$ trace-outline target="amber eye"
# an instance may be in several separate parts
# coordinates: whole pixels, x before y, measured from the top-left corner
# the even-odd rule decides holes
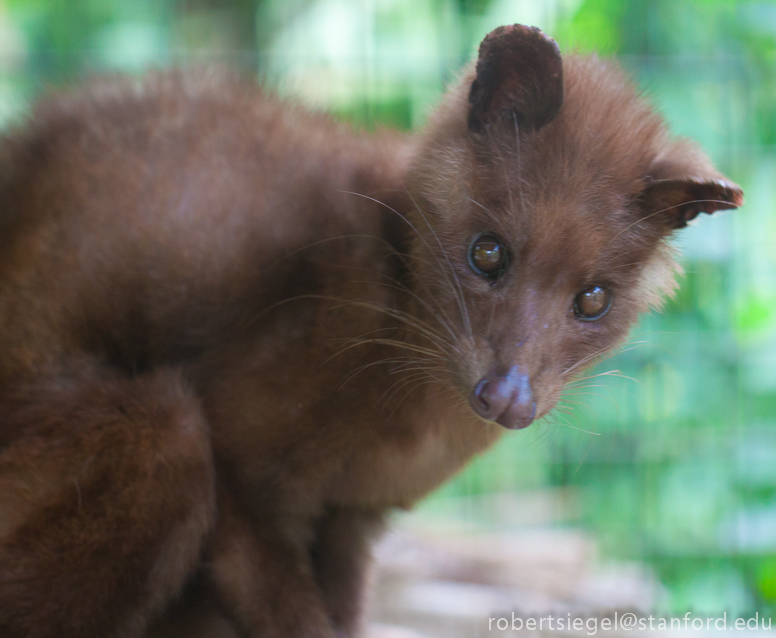
[[[489,234],[483,234],[476,238],[472,244],[469,253],[469,261],[472,268],[475,272],[484,277],[493,280],[498,279],[503,273],[508,263],[509,255],[507,250],[496,236]]]
[[[594,285],[589,287],[577,294],[574,300],[574,311],[576,316],[580,319],[586,321],[594,321],[604,316],[611,306],[612,295],[609,290],[598,285]]]

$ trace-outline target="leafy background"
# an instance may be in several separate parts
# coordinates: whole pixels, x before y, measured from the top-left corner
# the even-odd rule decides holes
[[[774,614],[776,605],[776,149],[776,2],[765,0],[289,0],[0,0],[0,128],[23,118],[32,100],[46,85],[69,83],[87,74],[114,71],[136,73],[146,68],[215,60],[244,67],[281,92],[366,128],[385,125],[407,128],[421,126],[446,85],[474,54],[480,38],[497,25],[518,22],[539,26],[557,39],[562,48],[618,57],[678,134],[694,138],[708,150],[718,167],[745,188],[747,202],[742,211],[702,218],[679,238],[686,274],[680,293],[662,315],[644,317],[623,352],[598,367],[595,372],[621,371],[596,377],[594,386],[568,398],[575,411],[564,423],[543,423],[511,436],[432,497],[420,512],[473,495],[514,490],[571,489],[574,503],[556,524],[583,527],[595,534],[605,556],[648,563],[668,589],[664,610]]]

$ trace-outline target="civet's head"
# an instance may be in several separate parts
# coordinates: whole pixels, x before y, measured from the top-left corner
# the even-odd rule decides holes
[[[676,267],[665,241],[699,214],[741,206],[742,190],[714,170],[706,156],[687,140],[671,139],[664,124],[616,67],[590,56],[563,59],[555,42],[537,29],[516,25],[496,29],[481,42],[477,63],[448,94],[423,137],[412,171],[412,191],[417,205],[413,221],[417,230],[410,250],[418,290],[428,298],[429,314],[449,341],[451,381],[480,417],[512,429],[524,427],[553,408],[565,383],[585,365],[618,343],[641,311],[658,306],[664,296],[674,291]]]

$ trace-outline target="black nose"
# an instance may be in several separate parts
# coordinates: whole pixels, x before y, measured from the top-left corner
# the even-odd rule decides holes
[[[486,420],[494,421],[509,429],[519,429],[527,427],[534,420],[536,409],[528,375],[520,371],[519,366],[512,366],[505,376],[495,376],[485,377],[479,381],[471,393],[470,402],[476,413]]]

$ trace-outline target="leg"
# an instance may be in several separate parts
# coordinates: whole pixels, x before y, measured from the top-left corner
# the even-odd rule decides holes
[[[311,552],[312,565],[308,567],[302,553],[296,554],[275,544],[267,543],[267,534],[257,535],[253,526],[239,516],[225,493],[219,500],[219,522],[209,551],[210,557],[206,564],[207,571],[189,585],[183,597],[154,627],[146,638],[238,638],[237,626],[248,636],[283,636],[287,638],[330,636],[349,638],[362,635],[360,625],[366,570],[370,559],[369,542],[383,528],[382,515],[348,510],[332,510],[320,519],[315,527],[315,538]],[[314,571],[315,585],[309,577],[310,568]]]
[[[206,560],[212,582],[221,606],[245,635],[251,638],[334,638],[335,634],[325,608],[319,587],[314,581],[306,539],[308,525],[301,523],[293,530],[290,521],[251,520],[240,511],[226,493],[218,492],[219,512],[217,524],[206,554]]]
[[[198,561],[202,542],[212,522],[214,506],[212,461],[207,430],[198,404],[174,372],[164,371],[130,380],[116,379],[57,383],[5,397],[0,406],[0,429],[18,434],[0,454],[0,635],[10,638],[112,638],[141,636],[149,619],[178,592]]]
[[[322,590],[328,613],[339,635],[345,638],[354,638],[362,633],[361,623],[368,568],[371,558],[370,544],[382,531],[384,526],[382,513],[337,509],[332,509],[318,522],[315,542],[312,549],[313,563],[317,581]]]
[[[175,601],[152,625],[144,638],[241,638],[234,623],[219,607],[217,599],[211,583],[200,573],[190,581],[180,599]]]

